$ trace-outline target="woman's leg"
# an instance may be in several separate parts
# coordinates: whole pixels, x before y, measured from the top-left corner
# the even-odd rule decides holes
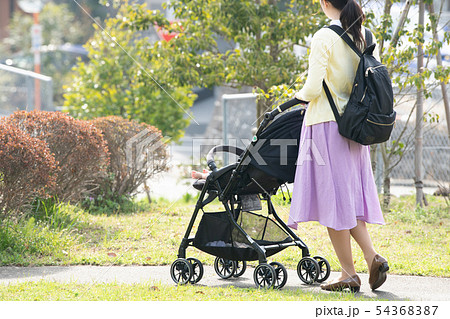
[[[342,268],[341,273],[341,277],[337,280],[343,280],[356,275],[353,261],[351,245],[350,236],[350,230],[345,230],[337,231],[328,227],[328,232],[335,251]]]
[[[357,219],[357,226],[350,230],[350,234],[355,240],[358,244],[363,252],[365,260],[366,260],[369,270],[371,269],[371,265],[374,258],[376,254],[377,254],[375,250],[368,231],[365,222]]]
[[[364,257],[367,263],[369,272],[369,283],[372,290],[379,288],[386,280],[386,273],[389,269],[388,263],[386,259],[381,256],[377,254],[374,248],[364,221],[358,221],[357,226],[350,230],[351,236],[354,238],[361,248],[364,254]]]

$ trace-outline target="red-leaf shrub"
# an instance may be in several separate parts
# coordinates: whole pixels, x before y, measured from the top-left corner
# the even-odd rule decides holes
[[[95,119],[91,122],[102,132],[106,141],[110,156],[110,163],[107,176],[102,178],[96,183],[101,185],[96,194],[108,199],[115,200],[119,199],[123,196],[131,196],[135,194],[142,185],[156,173],[166,170],[168,158],[167,145],[163,143],[163,138],[160,130],[150,125],[116,116],[109,116]]]
[[[57,167],[56,162],[45,142],[33,137],[14,126],[7,123],[0,122],[0,214],[6,214],[12,211],[15,211],[30,203],[36,197],[45,197],[48,192],[52,192],[55,188],[56,182]]]
[[[53,154],[57,162],[58,168],[58,173],[56,177],[56,190],[55,194],[59,200],[64,201],[78,202],[95,186],[93,183],[97,176],[105,172],[108,162],[108,156],[106,144],[100,131],[89,122],[75,119],[63,113],[59,112],[31,111],[32,112],[19,111],[1,120],[5,122],[17,127],[31,136],[46,142],[50,150]]]

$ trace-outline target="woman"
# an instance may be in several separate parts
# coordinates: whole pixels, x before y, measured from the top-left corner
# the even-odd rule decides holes
[[[362,250],[370,272],[369,285],[374,291],[386,281],[386,273],[389,268],[386,260],[376,252],[366,227],[366,223],[384,224],[370,162],[369,148],[343,137],[339,134],[335,118],[322,86],[323,79],[327,84],[341,115],[349,98],[359,59],[349,46],[330,28],[322,28],[313,36],[310,54],[308,76],[304,86],[295,96],[299,100],[310,101],[303,124],[291,207],[288,225],[296,230],[298,222],[317,221],[326,227],[342,269],[339,277],[333,281],[320,285],[323,290],[340,290],[348,288],[353,291],[360,291],[361,281],[354,268],[351,246],[351,236],[355,239]],[[365,30],[361,27],[365,17],[360,6],[353,0],[321,0],[322,11],[332,20],[331,24],[338,24],[349,34],[359,48],[363,50],[366,45],[364,38]]]

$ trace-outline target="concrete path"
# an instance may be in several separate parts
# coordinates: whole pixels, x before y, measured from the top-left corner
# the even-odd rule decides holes
[[[22,282],[44,280],[62,282],[74,282],[90,284],[97,283],[115,282],[128,284],[137,283],[159,283],[167,285],[175,285],[170,276],[170,266],[70,266],[66,267],[54,266],[47,267],[0,267],[0,284],[11,284]],[[418,301],[450,301],[450,278],[389,275],[385,284],[376,291],[371,291],[368,282],[368,274],[360,274],[363,285],[358,295],[373,299],[403,300]],[[234,286],[241,288],[255,288],[253,277],[253,268],[249,267],[242,277],[225,280],[221,279],[210,266],[206,266],[203,278],[197,285],[201,286],[218,287]],[[294,270],[288,269],[288,280],[286,286],[282,289],[301,289],[305,291],[311,291],[324,293],[317,284],[310,286],[302,283]],[[336,278],[338,273],[331,273],[330,278]]]

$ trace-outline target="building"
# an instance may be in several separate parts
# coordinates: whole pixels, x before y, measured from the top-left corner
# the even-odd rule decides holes
[[[16,0],[0,0],[0,40],[8,36],[7,28],[9,24],[11,18],[14,11],[15,10],[17,9]]]

